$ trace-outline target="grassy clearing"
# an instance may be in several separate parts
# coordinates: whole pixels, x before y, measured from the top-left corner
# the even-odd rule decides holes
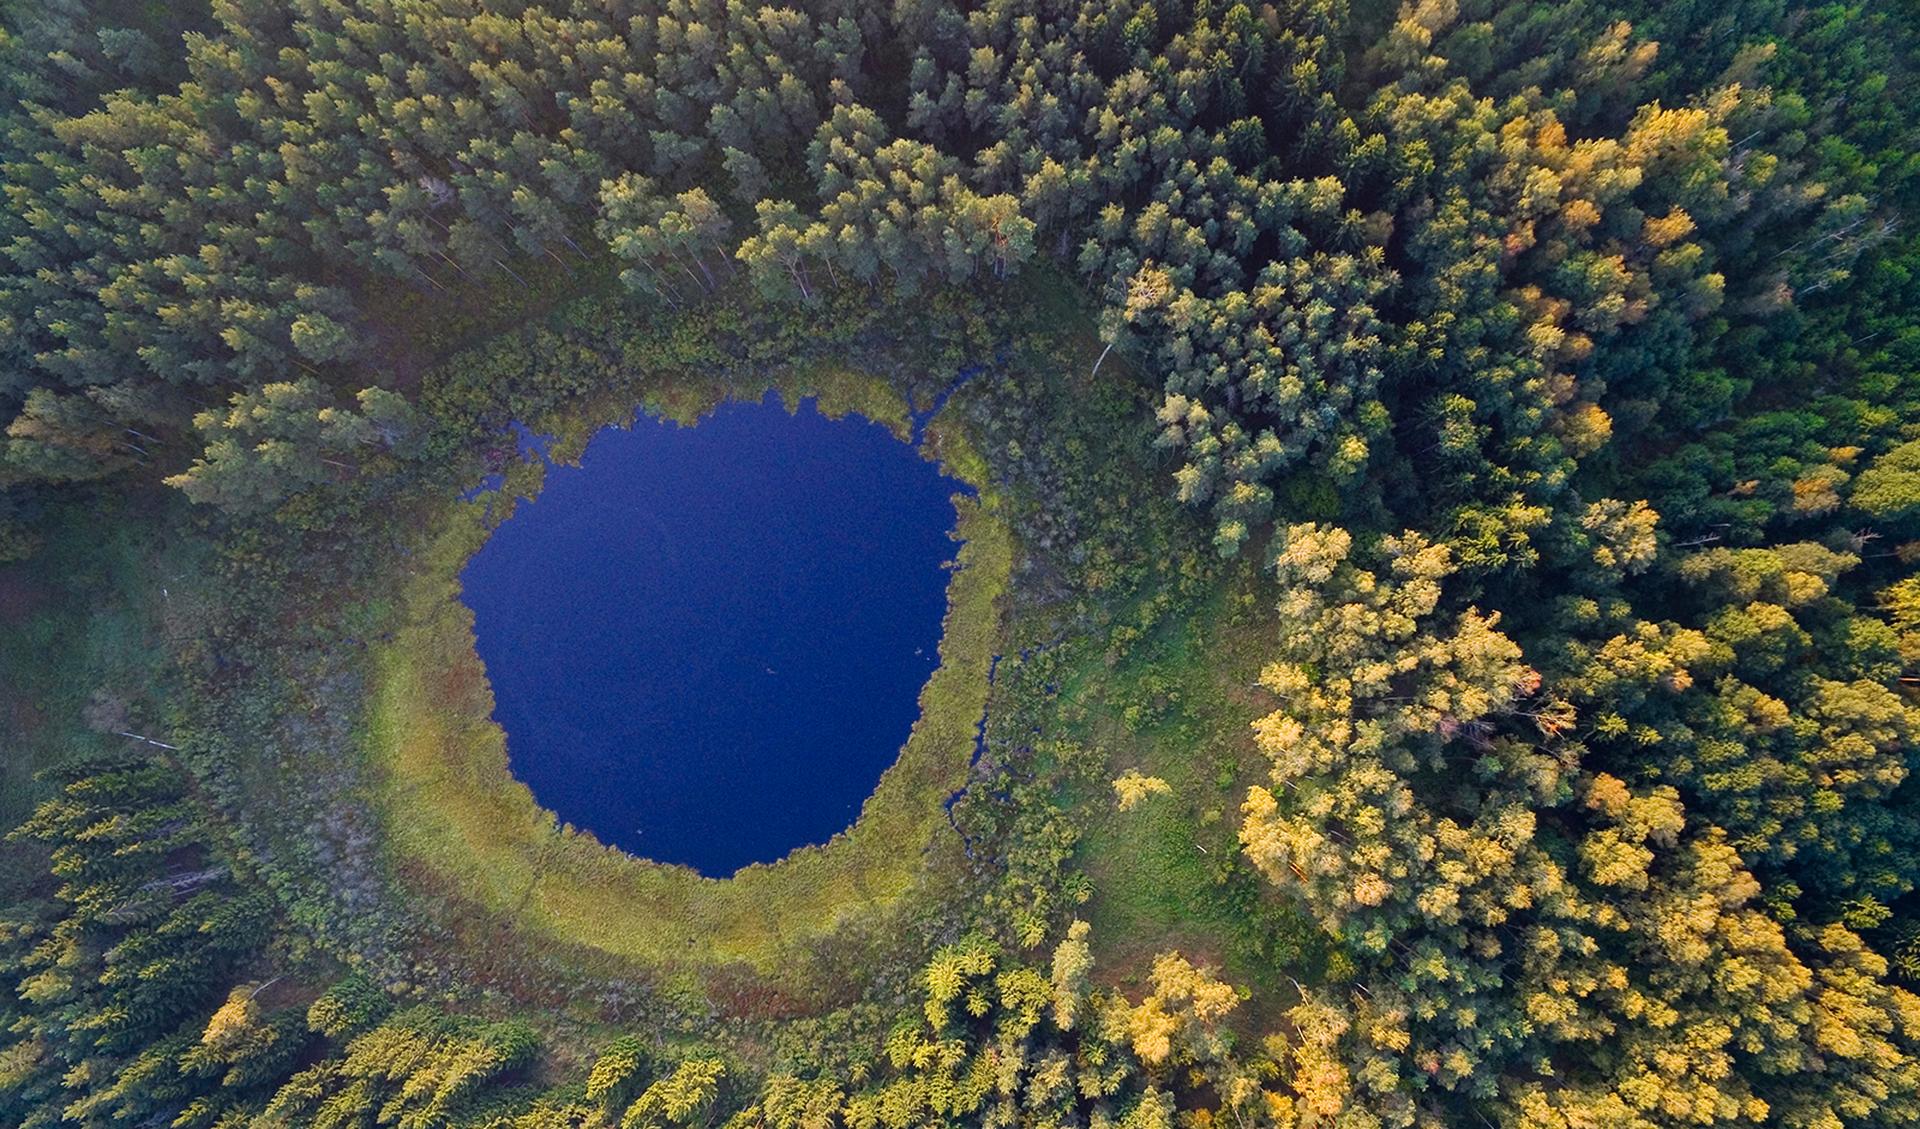
[[[376,654],[367,736],[379,773],[390,848],[402,866],[423,866],[452,889],[521,930],[654,965],[693,967],[744,963],[763,973],[776,973],[808,945],[856,921],[871,921],[910,891],[926,870],[922,859],[950,833],[942,801],[966,779],[977,721],[985,710],[988,672],[1012,558],[1011,536],[990,495],[960,504],[958,566],[951,581],[939,666],[921,692],[921,716],[896,763],[887,771],[852,828],[828,842],[722,880],[629,856],[555,820],[509,772],[504,732],[491,720],[492,695],[474,648],[471,612],[458,600],[457,571],[488,533],[479,502],[458,506],[406,583],[404,622]],[[900,431],[909,424],[905,406],[878,382],[848,370],[818,369],[788,384],[787,395],[816,394],[829,415],[858,410]],[[958,472],[979,461],[959,434],[942,429],[938,447]]]
[[[1095,661],[1076,673],[1063,694],[1098,697],[1104,706],[1089,712],[1083,739],[1107,754],[1110,778],[1131,769],[1167,780],[1172,794],[1148,798],[1129,811],[1119,811],[1112,790],[1072,798],[1092,815],[1077,856],[1092,882],[1094,894],[1085,908],[1101,965],[1129,990],[1139,991],[1155,954],[1173,949],[1222,969],[1230,982],[1258,989],[1256,1000],[1288,1000],[1288,976],[1307,981],[1322,960],[1317,932],[1244,864],[1238,846],[1239,805],[1249,785],[1265,779],[1266,769],[1251,741],[1250,722],[1268,707],[1252,684],[1273,631],[1265,616],[1258,614],[1245,576],[1185,615],[1176,616],[1139,641],[1115,667]]]

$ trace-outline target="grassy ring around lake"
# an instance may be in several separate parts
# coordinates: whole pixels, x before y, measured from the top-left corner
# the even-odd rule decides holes
[[[454,503],[406,579],[400,627],[375,651],[367,729],[391,859],[402,873],[424,873],[483,913],[534,939],[580,947],[653,966],[683,968],[744,963],[762,975],[793,970],[821,943],[858,926],[877,926],[925,879],[938,859],[959,856],[962,847],[945,814],[945,800],[967,781],[1014,550],[979,454],[961,430],[937,418],[927,430],[923,452],[979,493],[958,499],[957,564],[949,582],[937,668],[920,692],[920,714],[911,735],[848,831],[722,880],[636,857],[559,822],[509,770],[505,733],[492,719],[494,699],[475,646],[472,612],[459,600],[458,572],[503,515],[478,501]],[[829,417],[856,411],[910,437],[908,405],[880,379],[840,369],[814,369],[779,382],[788,404],[812,395]],[[571,420],[559,448],[560,457],[575,458],[595,427]],[[701,411],[666,397],[646,409],[683,420]]]

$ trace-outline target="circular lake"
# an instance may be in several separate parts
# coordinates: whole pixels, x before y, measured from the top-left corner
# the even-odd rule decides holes
[[[642,419],[631,429],[605,429],[591,440],[578,467],[550,466],[538,498],[522,502],[465,567],[461,580],[516,777],[562,819],[632,853],[720,877],[847,829],[911,732],[921,687],[936,666],[959,485],[884,427],[858,417],[828,420],[808,403],[792,414],[770,397],[765,403],[729,403],[691,428]]]

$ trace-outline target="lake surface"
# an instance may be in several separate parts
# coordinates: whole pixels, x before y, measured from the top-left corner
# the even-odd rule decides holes
[[[636,854],[722,877],[749,863],[771,861],[847,828],[911,731],[921,687],[936,666],[955,515],[951,496],[963,488],[880,425],[855,417],[829,421],[808,404],[794,415],[771,399],[761,404],[727,404],[691,429],[642,418],[632,430],[606,429],[589,442],[580,467],[550,466],[539,498],[523,502],[467,565],[461,577],[516,776],[561,819]]]

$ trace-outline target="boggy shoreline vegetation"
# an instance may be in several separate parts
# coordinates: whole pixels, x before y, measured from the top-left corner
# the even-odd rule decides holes
[[[955,558],[937,668],[921,693],[921,713],[912,735],[849,829],[825,844],[800,848],[775,863],[755,865],[723,880],[640,860],[556,821],[508,771],[505,735],[492,720],[492,699],[473,647],[472,614],[457,599],[457,572],[492,527],[511,513],[509,499],[492,492],[452,508],[408,572],[388,583],[398,594],[402,625],[372,653],[369,737],[384,802],[388,840],[401,857],[430,869],[439,881],[525,929],[661,967],[740,964],[797,981],[808,959],[804,943],[851,929],[886,930],[892,905],[927,878],[926,853],[960,849],[946,814],[946,801],[966,785],[983,714],[1012,549],[990,482],[975,478],[976,497],[959,499]],[[787,397],[818,397],[822,412],[838,417],[860,405],[899,432],[908,425],[909,406],[878,379],[840,370],[788,375],[778,385]],[[930,442],[944,451],[950,473],[978,473],[980,457],[966,448],[965,432],[936,422]],[[726,380],[732,395],[757,398],[753,384]]]
[[[218,0],[204,7],[58,1],[5,8],[0,407],[0,612],[53,640],[89,592],[60,573],[86,541],[113,601],[85,642],[47,660],[73,676],[3,693],[43,783],[9,771],[10,810],[42,801],[11,841],[0,954],[0,1112],[23,1125],[1040,1126],[1512,1127],[1899,1126],[1920,1106],[1920,682],[1920,267],[1913,10],[1901,4],[1280,0],[746,5],[702,0]],[[432,552],[429,518],[488,468],[507,424],[697,411],[726,387],[842,362],[920,407],[964,365],[987,367],[948,407],[968,447],[941,451],[997,504],[1010,558],[982,756],[923,889],[855,943],[809,940],[801,974],[646,960],[653,921],[619,953],[523,928],[419,858],[405,804],[369,773],[377,653],[408,614],[392,568]]]

